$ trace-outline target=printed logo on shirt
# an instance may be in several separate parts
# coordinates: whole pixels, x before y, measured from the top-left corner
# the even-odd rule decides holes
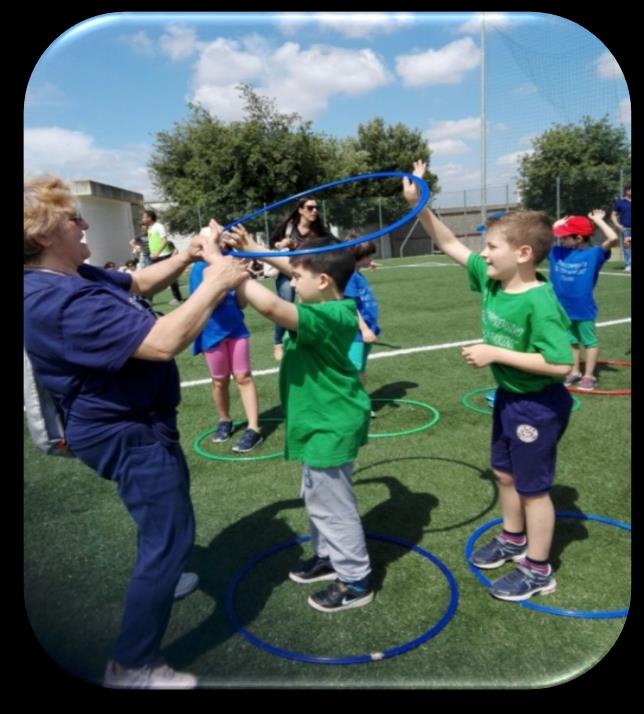
[[[519,440],[525,443],[531,443],[537,440],[539,436],[538,430],[534,427],[530,425],[526,424],[522,424],[517,427],[516,433]]]

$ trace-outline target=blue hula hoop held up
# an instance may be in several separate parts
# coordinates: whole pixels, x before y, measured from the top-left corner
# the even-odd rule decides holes
[[[387,226],[376,231],[349,241],[344,242],[340,245],[332,245],[315,248],[295,250],[288,253],[288,257],[328,252],[353,246],[382,236],[404,225],[417,216],[430,198],[430,190],[426,182],[420,177],[404,172],[381,172],[355,176],[320,185],[273,203],[233,221],[224,226],[224,231],[228,231],[236,225],[246,222],[273,209],[308,195],[346,184],[360,181],[385,178],[406,178],[415,183],[419,189],[420,193],[417,205],[401,218]],[[275,251],[255,252],[246,252],[231,250],[226,254],[240,258],[252,258],[275,257]]]

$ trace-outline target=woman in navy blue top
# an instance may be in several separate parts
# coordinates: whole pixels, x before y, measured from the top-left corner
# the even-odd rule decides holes
[[[240,262],[211,253],[212,245],[203,237],[194,238],[187,251],[131,274],[105,270],[86,264],[91,252],[82,239],[89,226],[77,210],[73,194],[62,180],[48,175],[25,183],[24,201],[24,344],[37,376],[61,408],[67,442],[72,453],[101,476],[116,482],[118,493],[137,526],[137,557],[125,598],[123,621],[102,683],[114,688],[190,688],[197,685],[193,674],[176,672],[160,661],[160,647],[180,579],[194,540],[194,516],[189,490],[189,474],[177,431],[176,410],[180,400],[179,375],[173,358],[195,338],[220,300],[248,276]],[[139,296],[157,293],[176,279],[190,263],[200,259],[209,263],[199,289],[172,313],[157,319]]]

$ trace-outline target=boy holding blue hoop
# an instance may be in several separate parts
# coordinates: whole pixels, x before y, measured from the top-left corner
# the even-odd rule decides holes
[[[498,568],[510,560],[518,563],[514,570],[492,583],[490,593],[499,599],[513,601],[525,600],[538,593],[547,594],[555,590],[556,584],[549,558],[555,523],[555,510],[549,493],[555,474],[557,445],[567,427],[573,400],[562,383],[574,360],[567,332],[570,323],[550,284],[535,269],[547,255],[553,242],[552,223],[544,214],[534,211],[521,211],[501,217],[486,230],[484,249],[478,255],[462,244],[449,228],[426,206],[419,215],[421,223],[443,253],[467,270],[470,288],[482,294],[483,343],[463,347],[462,354],[467,363],[476,368],[490,366],[498,386],[494,405],[491,453],[491,465],[498,483],[503,515],[503,531],[489,543],[472,554],[471,561],[476,567],[487,569]],[[404,196],[410,205],[416,205],[418,198],[417,186],[406,178],[402,180]],[[424,161],[414,163],[414,175],[422,177],[427,169]]]
[[[361,445],[367,444],[370,408],[370,401],[348,356],[358,325],[355,301],[343,298],[343,291],[355,268],[354,253],[333,238],[315,238],[307,242],[307,249],[338,243],[338,250],[288,258],[261,258],[289,276],[299,302],[292,303],[252,280],[237,288],[237,294],[262,315],[288,331],[279,376],[280,396],[286,420],[285,459],[303,462],[302,493],[308,514],[314,557],[288,574],[290,579],[303,584],[327,580],[333,581],[327,588],[310,596],[308,604],[321,612],[333,612],[367,605],[375,597],[370,582],[371,567],[352,483],[353,462]],[[241,225],[231,229],[236,249],[248,252],[262,251]]]

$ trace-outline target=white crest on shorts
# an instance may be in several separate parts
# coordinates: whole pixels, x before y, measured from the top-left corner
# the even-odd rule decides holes
[[[531,443],[537,440],[539,436],[538,430],[534,427],[530,425],[526,424],[522,424],[517,427],[516,433],[519,440],[525,443]]]

